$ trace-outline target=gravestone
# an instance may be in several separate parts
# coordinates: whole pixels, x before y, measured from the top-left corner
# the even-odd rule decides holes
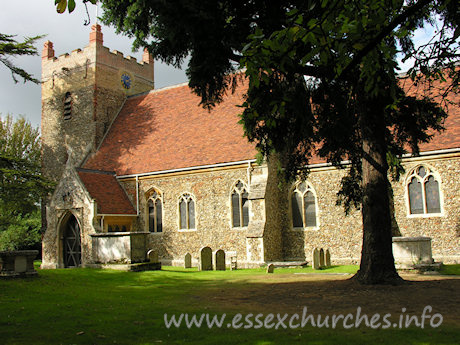
[[[14,263],[14,268],[15,272],[21,273],[25,273],[27,270],[27,258],[24,256],[17,256]]]
[[[226,270],[225,259],[225,253],[224,251],[220,249],[215,254],[215,269],[218,270]]]
[[[210,247],[205,247],[200,250],[200,270],[203,271],[211,270],[213,269],[212,260],[212,251]]]
[[[313,260],[312,265],[314,270],[320,269],[320,258],[319,249],[317,248],[316,247],[313,251]]]
[[[22,250],[20,251],[0,251],[0,278],[4,277],[8,278],[13,277],[23,277],[36,276],[37,274],[34,267],[34,260],[38,253],[38,250]]]
[[[192,258],[190,253],[186,253],[184,260],[184,268],[191,268],[192,266]]]
[[[325,263],[326,267],[331,267],[331,256],[330,251],[328,248],[325,253]]]
[[[269,264],[267,267],[267,273],[274,273],[274,268],[275,268],[274,264]]]
[[[158,252],[153,249],[152,249],[147,252],[147,257],[150,263],[158,263],[159,261],[158,256]]]
[[[320,269],[321,269],[325,267],[325,254],[323,248],[321,248],[319,252],[319,263]]]
[[[404,269],[412,269],[421,264],[428,265],[433,264],[434,261],[432,257],[431,238],[429,237],[392,237],[392,249],[396,267]]]
[[[231,256],[230,259],[230,270],[237,270],[237,256],[235,255],[236,256]]]

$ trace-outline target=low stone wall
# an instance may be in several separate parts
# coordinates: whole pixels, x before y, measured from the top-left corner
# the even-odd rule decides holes
[[[94,263],[138,263],[146,260],[146,254],[147,250],[146,246],[148,233],[144,232],[114,232],[112,233],[103,233],[91,234],[92,239],[93,257]]]

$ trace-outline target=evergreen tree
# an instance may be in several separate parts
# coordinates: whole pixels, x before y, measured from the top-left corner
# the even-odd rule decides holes
[[[37,84],[41,82],[35,78],[30,74],[23,69],[16,66],[10,61],[9,57],[19,56],[26,55],[38,55],[37,50],[34,45],[34,43],[44,36],[26,37],[23,42],[19,42],[14,39],[16,35],[9,35],[0,33],[0,62],[4,64],[11,72],[13,80],[17,83],[18,81],[16,76],[23,78],[24,82],[29,81]]]

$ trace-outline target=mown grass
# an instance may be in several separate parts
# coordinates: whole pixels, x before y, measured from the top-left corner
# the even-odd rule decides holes
[[[348,329],[322,329],[309,326],[303,329],[274,329],[190,328],[184,327],[166,329],[164,322],[164,314],[197,313],[222,314],[227,312],[213,304],[212,299],[202,301],[207,291],[224,290],[230,288],[244,288],[248,281],[265,273],[264,269],[217,272],[201,272],[174,267],[166,267],[161,271],[133,273],[108,270],[82,269],[52,270],[40,270],[37,279],[0,280],[0,344],[237,344],[315,344],[319,345],[342,344],[411,344],[415,345],[438,344],[457,344],[458,330],[451,326],[426,331],[415,328],[405,329],[372,330],[368,328]],[[333,267],[324,273],[354,273],[357,267]],[[301,269],[277,269],[275,274],[309,273],[309,268]],[[267,300],[267,313],[270,312],[270,304]],[[264,292],[261,285],[260,294]]]
[[[451,265],[443,265],[441,268],[440,273],[444,275],[460,275],[460,264],[453,264]]]

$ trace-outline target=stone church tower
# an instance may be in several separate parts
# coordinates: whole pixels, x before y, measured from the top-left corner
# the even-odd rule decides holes
[[[52,41],[45,42],[42,55],[42,121],[41,121],[43,169],[45,176],[55,181],[59,180],[71,153],[71,164],[76,167],[80,166],[87,156],[96,150],[114,119],[128,96],[148,91],[154,88],[154,72],[153,59],[148,52],[144,52],[142,62],[138,63],[132,56],[124,57],[122,53],[117,51],[111,51],[103,45],[103,36],[100,25],[96,24],[92,26],[89,39],[89,45],[82,49],[78,49],[55,58]]]

